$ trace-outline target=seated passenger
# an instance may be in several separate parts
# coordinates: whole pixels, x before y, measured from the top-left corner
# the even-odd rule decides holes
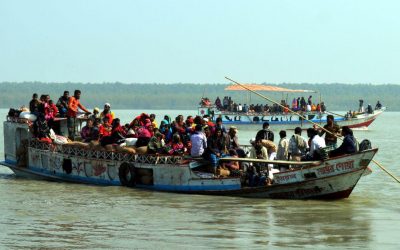
[[[161,132],[156,132],[153,137],[151,137],[149,142],[147,146],[148,147],[147,152],[147,153],[151,154],[155,154],[162,153],[163,149],[164,142],[163,139],[163,134],[159,133]]]
[[[344,136],[342,144],[336,149],[329,152],[329,156],[332,157],[334,157],[346,154],[351,154],[356,152],[356,140],[353,135],[353,131],[347,126],[343,126],[342,129],[342,136]]]
[[[112,124],[111,133],[107,136],[103,136],[100,140],[101,145],[104,146],[110,144],[120,144],[124,142],[125,140],[126,134],[125,130],[120,124],[120,120],[121,119],[117,118],[113,120]]]
[[[151,122],[150,122],[144,126],[140,127],[137,131],[137,137],[138,139],[136,143],[136,147],[138,147],[147,146],[150,140],[150,139],[153,135],[152,126]]]
[[[226,161],[222,162],[222,167],[231,171],[238,170],[239,170],[240,166],[238,161]],[[230,149],[229,152],[229,156],[227,157],[238,158],[238,154],[237,153],[234,149]]]
[[[244,150],[241,148],[240,147],[238,140],[237,133],[238,131],[236,127],[232,126],[229,129],[229,130],[225,137],[226,141],[225,143],[226,147],[228,150],[233,149],[236,151],[240,158],[241,156],[242,158],[246,156]]]
[[[92,131],[94,127],[93,125],[94,123],[94,119],[88,119],[85,126],[82,129],[80,134],[81,134],[82,141],[86,142],[90,142],[91,141],[91,137]]]
[[[107,136],[111,135],[112,128],[110,122],[109,124],[109,120],[106,116],[103,120],[103,122],[99,127],[99,133],[100,137]]]
[[[168,154],[173,155],[180,155],[185,153],[186,151],[186,149],[183,144],[180,135],[177,133],[175,133],[172,138],[172,141],[166,145],[165,150]]]
[[[104,105],[104,109],[100,114],[100,118],[103,119],[106,117],[109,119],[109,123],[111,124],[115,117],[114,113],[111,110],[111,105],[109,103],[105,103]]]
[[[307,130],[307,134],[311,141],[310,146],[310,150],[304,158],[303,160],[309,161],[310,160],[321,160],[321,148],[322,148],[326,147],[325,140],[321,137],[319,136],[318,131],[312,128],[308,128]]]
[[[191,150],[191,156],[194,157],[201,157],[207,147],[207,140],[206,136],[202,131],[202,126],[201,124],[197,124],[195,128],[195,132],[191,135],[190,140],[192,145]]]
[[[225,156],[224,152],[225,148],[225,139],[221,129],[217,128],[213,136],[208,137],[207,144],[207,149],[205,155],[205,156],[209,161],[210,159],[212,169],[215,174],[216,172],[219,158]]]

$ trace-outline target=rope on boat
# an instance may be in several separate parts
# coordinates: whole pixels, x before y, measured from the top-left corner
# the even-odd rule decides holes
[[[257,92],[234,80],[228,77],[224,77],[228,80],[234,83],[251,92],[279,106],[283,108],[287,108],[290,113],[294,114],[307,121],[317,126],[326,132],[332,134],[332,133],[319,124],[316,123],[310,120],[298,113],[289,108],[285,107],[279,103]],[[373,159],[372,158],[372,162],[373,162],[381,169],[391,177],[399,183],[400,183],[400,180],[396,176],[391,173],[384,167],[379,163]],[[343,141],[344,140],[340,137],[338,137],[339,139]]]

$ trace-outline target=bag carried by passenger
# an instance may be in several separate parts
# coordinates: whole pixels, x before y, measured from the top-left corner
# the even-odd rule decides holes
[[[371,143],[368,139],[364,139],[364,141],[363,139],[359,145],[359,151],[363,151],[367,150],[372,149],[372,147]]]

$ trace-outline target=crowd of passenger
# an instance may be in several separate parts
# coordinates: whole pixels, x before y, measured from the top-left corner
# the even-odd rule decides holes
[[[231,96],[226,96],[221,100],[218,96],[215,101],[214,105],[218,110],[228,112],[234,112],[250,114],[255,113],[268,115],[267,114],[289,113],[289,109],[294,111],[309,112],[326,112],[326,107],[324,102],[319,103],[315,104],[312,100],[312,96],[310,95],[307,100],[303,97],[294,98],[290,104],[285,101],[287,100],[281,100],[280,105],[276,104],[269,105],[268,103],[264,104],[244,104],[238,103],[232,100]],[[200,105],[204,107],[208,107],[212,106],[211,101],[206,96],[200,100]]]
[[[306,131],[308,139],[302,136],[302,129],[298,126],[290,137],[284,129],[279,132],[279,139],[276,145],[274,133],[269,127],[269,123],[265,122],[262,129],[250,141],[251,149],[248,153],[239,143],[237,128],[233,126],[225,127],[220,116],[213,123],[208,115],[200,116],[187,116],[179,115],[172,119],[166,114],[158,125],[156,115],[143,113],[133,118],[130,123],[122,124],[112,111],[110,103],[105,103],[103,110],[96,108],[91,112],[80,103],[81,91],[75,90],[73,96],[69,96],[69,92],[65,91],[55,104],[49,95],[42,95],[39,99],[37,94],[34,94],[29,104],[30,112],[37,117],[33,124],[33,135],[40,140],[51,142],[50,129],[54,130],[59,136],[61,132],[57,124],[56,119],[67,119],[68,133],[69,139],[102,147],[113,146],[130,147],[148,154],[185,155],[209,161],[211,167],[211,171],[217,175],[225,172],[232,176],[242,176],[245,170],[247,184],[251,186],[263,185],[270,182],[273,178],[273,173],[288,170],[291,166],[287,164],[275,164],[257,163],[244,165],[235,160],[225,161],[219,161],[223,157],[240,158],[250,157],[255,159],[289,161],[308,161],[321,160],[327,156],[323,149],[330,145],[334,150],[330,151],[329,156],[336,156],[356,152],[356,141],[350,128],[345,126],[341,128],[335,123],[332,115],[328,116],[327,123],[322,129],[310,128]],[[87,124],[79,131],[75,131],[77,118],[82,113]],[[344,137],[344,143],[337,148],[337,139],[340,135]]]

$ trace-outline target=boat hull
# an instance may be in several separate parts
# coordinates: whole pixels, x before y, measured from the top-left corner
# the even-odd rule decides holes
[[[351,155],[333,158],[314,166],[306,166],[301,169],[274,174],[275,185],[252,187],[243,186],[240,178],[218,178],[210,175],[202,177],[192,170],[191,163],[183,162],[172,164],[159,164],[145,160],[141,162],[137,159],[129,164],[136,165],[136,174],[145,171],[151,174],[151,182],[137,181],[133,187],[137,188],[177,193],[234,196],[252,198],[297,199],[340,199],[348,197],[367,168],[377,149],[373,149]],[[2,162],[1,164],[10,168],[19,177],[65,182],[101,185],[123,185],[119,177],[114,174],[110,174],[119,163],[124,162],[104,158],[102,168],[102,174],[93,174],[93,165],[85,170],[85,163],[91,164],[91,160],[76,156],[72,166],[83,166],[80,170],[74,167],[70,173],[61,167],[51,166],[46,163],[41,166],[18,167],[16,163]],[[43,163],[42,159],[44,158],[50,161],[57,162],[56,158],[52,160],[47,157],[39,156],[38,162]],[[40,154],[50,153],[55,157],[54,152],[47,152],[40,150]],[[146,174],[138,178],[150,177]],[[69,154],[65,158],[72,159]]]

